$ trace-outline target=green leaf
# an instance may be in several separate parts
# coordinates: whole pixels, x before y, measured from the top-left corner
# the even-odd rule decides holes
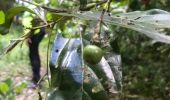
[[[10,89],[12,87],[13,81],[9,78],[4,81],[9,87]]]
[[[84,92],[85,90],[86,96],[82,99],[85,100],[86,97],[87,99],[87,96],[93,100],[109,100],[107,92],[105,91],[99,79],[96,75],[93,70],[92,70],[88,67],[87,67],[85,72],[84,70],[84,77],[83,88]]]
[[[6,14],[6,23],[4,23],[8,26],[10,26],[11,23],[14,16],[16,16],[16,15],[25,11],[27,11],[31,13],[36,14],[35,12],[28,8],[23,6],[17,6],[19,7],[14,7],[8,10]]]
[[[10,26],[12,22],[14,16],[16,16],[16,15],[25,11],[27,11],[33,14],[37,14],[35,12],[28,8],[23,6],[18,6],[20,7],[14,7],[8,10],[5,16],[5,23],[1,25],[3,26],[0,26],[0,34],[4,34],[3,35],[8,33],[9,31]]]
[[[103,79],[101,81],[101,83],[103,86],[106,91],[108,89],[110,93],[117,94],[118,90],[117,89],[116,81],[113,73],[111,69],[111,67],[108,63],[104,57],[103,57],[100,62],[96,65],[89,65],[90,67],[95,73],[99,79]]]
[[[115,25],[131,29],[139,32],[144,34],[150,38],[155,39],[153,40],[166,43],[170,43],[170,37],[169,35],[165,35],[165,32],[161,31],[167,28],[170,28],[170,13],[162,10],[156,9],[151,9],[153,10],[143,11],[137,11],[126,13],[124,13],[116,15],[110,16],[106,13],[103,18],[103,22],[104,22],[108,24]],[[101,12],[97,12],[87,11],[89,12],[85,12],[79,13],[80,12],[66,13],[58,13],[58,14],[66,16],[72,16],[77,17],[84,20],[100,20]]]
[[[24,81],[20,83],[15,87],[15,91],[18,95],[19,94],[27,87],[27,83]]]
[[[0,24],[3,24],[5,21],[5,15],[3,11],[0,11]]]
[[[19,7],[14,7],[8,10],[6,15],[7,17],[7,19],[11,19],[12,18],[16,15],[24,11],[27,11],[33,14],[36,14],[34,11],[26,7],[22,6],[17,6]]]
[[[9,90],[9,86],[4,82],[1,82],[0,85],[0,93],[4,95],[6,95],[6,94]]]
[[[60,19],[62,16],[63,18],[63,16],[53,13],[47,13],[46,18],[48,21],[56,21]]]

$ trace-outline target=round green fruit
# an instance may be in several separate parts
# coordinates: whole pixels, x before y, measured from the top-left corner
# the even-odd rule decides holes
[[[96,64],[99,63],[103,56],[103,52],[102,49],[95,45],[88,45],[84,47],[83,56],[84,56],[84,60],[88,63],[92,64]]]

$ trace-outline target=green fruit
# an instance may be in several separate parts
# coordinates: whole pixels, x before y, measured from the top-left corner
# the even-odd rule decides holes
[[[88,63],[92,64],[96,64],[99,63],[103,55],[103,53],[102,49],[97,46],[93,45],[88,45],[84,47],[83,56],[84,56],[84,60]]]

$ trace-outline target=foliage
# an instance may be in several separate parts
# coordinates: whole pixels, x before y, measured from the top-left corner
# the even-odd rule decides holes
[[[20,84],[18,84],[14,89],[13,86],[13,81],[11,79],[7,79],[2,82],[0,82],[0,99],[13,100],[15,100],[15,95],[21,93],[23,90],[24,89],[26,88],[27,84],[26,82],[20,82]]]
[[[17,6],[12,8],[5,13],[2,10],[0,13],[1,17],[0,22],[0,33],[4,34],[8,33],[11,22],[11,18],[23,11],[28,11],[21,16],[28,16],[32,19],[36,16],[38,16],[44,25],[35,23],[30,26],[23,24],[26,29],[22,32],[25,34],[19,38],[12,41],[3,54],[10,52],[17,44],[29,38],[31,29],[38,29],[41,27],[46,27],[51,36],[52,34],[56,34],[52,49],[49,63],[50,75],[51,78],[49,84],[50,88],[47,97],[48,100],[59,98],[63,100],[67,100],[68,98],[80,100],[81,98],[89,100],[101,99],[106,100],[113,97],[119,93],[122,85],[121,80],[121,60],[120,53],[122,57],[123,61],[124,80],[122,98],[127,99],[135,98],[142,99],[168,99],[169,91],[168,79],[169,77],[168,73],[161,74],[162,71],[170,69],[167,67],[169,64],[166,55],[168,54],[169,46],[162,43],[170,43],[170,38],[168,35],[168,31],[170,19],[170,13],[164,10],[154,9],[158,7],[152,7],[154,4],[161,8],[166,8],[169,1],[167,0],[159,0],[155,3],[154,0],[128,0],[122,1],[112,0],[107,0],[102,2],[93,0],[80,0],[80,2],[76,1],[52,0],[47,3],[42,0],[34,0],[31,2],[22,0],[30,6],[34,6],[33,10],[25,6],[19,7]],[[90,44],[96,44],[102,48],[105,54],[101,61],[97,65],[92,65],[85,62],[82,55],[83,47]],[[147,10],[145,11],[135,11],[127,13],[121,13],[116,8],[123,8],[124,12],[129,4],[128,11],[137,10]],[[146,36],[134,34],[138,32],[145,34]],[[154,39],[152,40],[148,39],[147,37]],[[141,8],[138,4],[142,4]],[[43,13],[45,9],[47,13]],[[32,22],[27,20],[29,24]],[[5,16],[5,22],[3,21]]]
[[[123,77],[123,83],[124,81],[123,88],[123,99],[137,99],[141,100],[146,99],[153,99],[168,100],[170,91],[169,90],[169,77],[170,77],[168,73],[170,72],[169,65],[169,44],[160,43],[158,42],[154,42],[146,37],[142,35],[137,35],[136,32],[129,30],[125,29],[121,29],[121,31],[119,28],[114,31],[118,34],[118,36],[117,40],[119,41],[120,50],[122,55],[123,71],[124,72]],[[140,1],[132,0],[132,2],[128,5],[130,5],[129,9],[130,11],[135,10],[144,10],[158,8],[163,10],[170,11],[169,6],[169,0],[156,0],[158,1],[152,0],[146,0],[144,1],[149,1],[147,5],[141,3]],[[164,32],[169,35],[169,33],[168,29]]]

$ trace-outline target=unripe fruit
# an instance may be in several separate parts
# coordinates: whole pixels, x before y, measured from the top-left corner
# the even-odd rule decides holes
[[[88,45],[84,47],[84,49],[83,53],[84,59],[87,63],[91,64],[95,64],[99,63],[102,57],[103,57],[103,53],[102,49],[95,45]]]

